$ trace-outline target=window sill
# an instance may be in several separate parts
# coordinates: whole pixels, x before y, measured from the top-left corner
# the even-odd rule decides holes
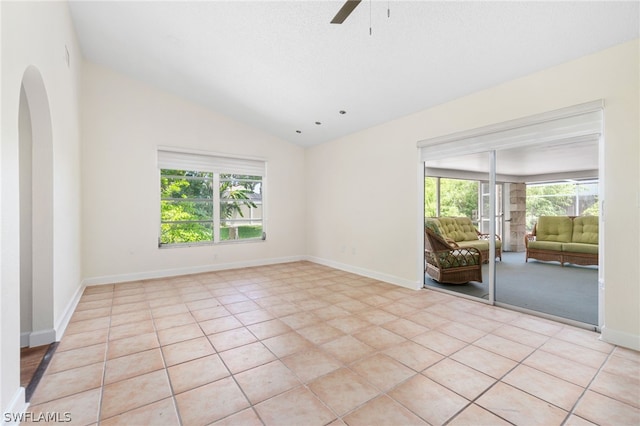
[[[201,247],[208,247],[230,245],[240,244],[255,243],[260,243],[266,241],[266,239],[260,238],[256,238],[252,239],[228,240],[217,242],[205,242],[183,243],[162,244],[157,247],[160,249],[186,248]]]

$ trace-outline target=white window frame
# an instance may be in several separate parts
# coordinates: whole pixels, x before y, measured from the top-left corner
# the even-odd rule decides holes
[[[167,248],[257,242],[266,240],[266,203],[265,199],[266,187],[266,161],[262,159],[236,156],[227,154],[221,154],[203,151],[187,150],[176,148],[158,146],[157,151],[157,157],[158,183],[161,177],[161,170],[165,169],[178,170],[183,170],[213,173],[213,179],[213,236],[213,240],[179,243],[161,243],[161,227],[162,221],[158,213],[158,248]],[[261,176],[262,210],[262,234],[260,238],[250,238],[227,240],[220,240],[220,197],[219,190],[221,174],[253,176]],[[162,206],[159,192],[158,192],[158,207]]]

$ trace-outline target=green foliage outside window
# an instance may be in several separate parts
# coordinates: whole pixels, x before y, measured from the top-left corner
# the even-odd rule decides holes
[[[534,186],[528,185],[526,191],[527,229],[531,230],[539,216],[552,216],[567,215],[567,208],[573,203],[574,197],[573,193],[574,189],[572,184],[558,184],[556,185],[544,185]]]
[[[599,215],[598,190],[598,183],[591,181],[584,182],[558,183],[527,185],[526,194],[526,229],[530,232],[540,216],[577,215]],[[477,220],[479,181],[456,179],[440,178],[440,216],[465,216]],[[437,177],[425,177],[425,217],[437,217]]]
[[[212,185],[213,177],[212,173],[207,173],[178,170],[162,170],[161,179],[161,244],[207,241],[213,241],[213,194]]]
[[[588,216],[599,216],[599,204],[597,201],[597,196],[595,201],[591,206],[587,208],[582,211],[581,215]]]
[[[537,221],[540,216],[549,216],[570,215],[574,216],[583,215],[598,215],[599,211],[598,194],[597,183],[592,182],[588,183],[560,183],[533,185],[527,185],[526,194],[527,230],[532,230],[533,226]]]
[[[238,216],[244,217],[243,206],[257,208],[257,206],[250,198],[259,182],[255,181],[255,177],[234,175],[221,175],[220,190],[220,215],[223,220],[228,220]]]
[[[257,223],[241,223],[239,219],[244,218],[246,210],[257,208],[256,197],[261,200],[261,196],[255,193],[260,190],[261,177],[244,176],[224,174],[220,176],[219,192],[220,202],[218,209],[214,209],[214,173],[209,173],[179,170],[161,170],[161,229],[160,244],[189,243],[214,241],[214,214],[220,214],[220,240],[258,238],[262,236],[261,219],[256,219]]]
[[[440,216],[465,216],[472,219],[475,219],[478,207],[478,188],[479,182],[475,181],[456,179],[440,178],[440,194],[441,198],[440,205],[441,211]],[[436,190],[437,178],[428,176],[425,180],[425,217],[435,217],[437,214],[437,194]]]

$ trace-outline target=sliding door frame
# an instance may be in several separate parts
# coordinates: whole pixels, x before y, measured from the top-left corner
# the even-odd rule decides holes
[[[462,154],[487,153],[490,157],[490,174],[489,178],[490,196],[490,232],[489,287],[489,300],[483,302],[495,305],[495,273],[496,161],[496,152],[500,150],[553,143],[577,143],[598,141],[599,149],[599,198],[600,208],[599,245],[603,248],[604,220],[604,205],[605,199],[603,177],[604,157],[603,120],[604,100],[589,102],[518,119],[438,137],[417,142],[420,186],[420,231],[418,235],[424,235],[424,182],[426,161],[456,157]],[[599,250],[598,290],[598,330],[602,325],[604,318],[604,250]],[[424,239],[420,246],[423,247],[420,265],[424,266]],[[424,273],[421,267],[420,278],[424,284]],[[566,319],[558,318],[561,322]],[[513,309],[518,307],[507,306]]]

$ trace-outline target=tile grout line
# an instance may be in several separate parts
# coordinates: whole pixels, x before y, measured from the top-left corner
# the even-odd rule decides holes
[[[153,314],[153,310],[149,304],[149,311],[152,321],[154,329],[155,337],[158,342],[158,347],[164,368],[164,372],[169,385],[169,387],[171,394],[171,398],[173,407],[176,413],[179,425],[182,426],[183,422],[177,402],[175,393],[173,388],[173,384],[170,378],[168,368],[158,333],[158,331],[155,320],[157,320]],[[147,405],[153,404],[158,401],[154,401]],[[145,293],[146,296],[146,290]],[[148,299],[147,302],[148,305]]]
[[[463,363],[451,358],[451,356],[470,346],[473,346],[473,343],[481,339],[481,337],[472,342],[468,342],[466,346],[455,351],[450,354],[445,356],[445,360],[447,359],[465,366],[489,377],[494,380],[492,384],[477,395],[474,399],[469,399],[452,389],[446,388],[469,401],[467,404],[445,421],[444,425],[448,424],[469,407],[475,404],[477,400],[487,393],[499,383],[502,382],[503,378],[518,367],[521,362],[518,363],[499,378],[496,378]],[[507,422],[512,424],[514,424],[498,414],[483,407],[477,404],[481,408],[489,412]],[[491,334],[489,331],[485,336]],[[485,350],[486,349],[475,346],[476,347]],[[528,358],[531,354],[524,358]],[[438,363],[443,361],[441,359]],[[495,354],[501,356],[503,355]],[[487,352],[494,353],[489,351]]]
[[[416,371],[402,362],[392,357],[390,358],[409,368],[415,372],[411,376],[395,384],[390,388],[386,390],[382,390],[376,386],[365,377],[360,375],[357,371],[353,370],[355,363],[377,355],[389,356],[383,353],[388,348],[375,348],[375,351],[357,359],[349,364],[346,364],[340,361],[340,368],[344,368],[361,378],[367,383],[373,386],[374,389],[378,390],[377,394],[371,398],[346,412],[344,415],[340,416],[333,410],[309,388],[307,383],[303,382],[300,378],[283,360],[288,357],[301,352],[297,352],[280,357],[275,354],[269,347],[264,344],[263,339],[259,338],[255,331],[248,327],[257,324],[271,320],[263,320],[247,325],[243,322],[238,320],[236,314],[252,311],[233,312],[228,310],[228,316],[234,318],[240,322],[240,328],[245,329],[263,345],[276,359],[253,367],[245,371],[265,365],[276,360],[281,362],[297,379],[300,383],[292,388],[268,397],[257,404],[261,403],[295,389],[301,388],[305,388],[327,408],[335,415],[334,421],[341,420],[370,402],[380,397],[385,396],[417,416],[421,419],[424,419],[411,410],[388,395],[388,393],[417,375],[427,376],[423,373],[428,369],[441,362],[448,359],[455,362],[461,362],[451,359],[452,356],[470,346],[484,350],[499,356],[505,356],[500,354],[476,345],[478,341],[486,336],[491,335],[500,337],[514,343],[523,344],[509,338],[493,334],[495,331],[509,324],[508,322],[499,321],[501,325],[489,331],[485,330],[481,330],[484,334],[480,337],[468,342],[462,347],[447,355],[441,354],[443,358],[427,367],[421,371]],[[310,289],[307,285],[299,286],[289,281],[293,280],[293,278],[287,278],[287,285],[292,287],[287,291],[267,292],[262,296],[253,298],[248,295],[252,292],[256,292],[262,289],[255,287],[258,282],[253,281],[242,284],[232,284],[232,282],[227,280],[229,283],[228,288],[233,289],[240,294],[244,295],[248,300],[256,304],[259,309],[269,312],[276,319],[281,321],[281,316],[275,314],[271,311],[270,307],[275,305],[264,306],[256,302],[256,300],[273,297],[280,295],[292,294],[291,298],[287,297],[282,298],[283,303],[289,303],[301,309],[301,312],[313,312],[317,308],[306,308],[298,304],[301,301],[305,301],[311,299],[323,299],[322,295],[315,293],[307,293],[308,298],[293,296],[294,292],[306,292]],[[555,355],[554,353],[545,351],[542,347],[553,338],[557,338],[562,341],[583,347],[583,345],[561,337],[556,337],[565,329],[570,330],[564,326],[551,335],[542,334],[546,337],[546,340],[538,345],[527,355],[518,361],[512,358],[512,361],[517,361],[515,365],[496,379],[492,377],[493,383],[482,392],[469,401],[465,406],[448,418],[445,424],[452,421],[480,398],[496,386],[498,382],[506,383],[502,381],[506,376],[510,374],[517,368],[523,365],[525,361],[539,351]],[[254,414],[260,422],[265,423],[256,410],[256,405],[251,402],[244,390],[237,381],[235,376],[224,361],[220,356],[220,352],[215,347],[202,327],[201,322],[196,319],[193,315],[193,311],[187,306],[188,313],[194,318],[199,329],[207,340],[208,344],[213,348],[214,352],[218,357],[237,386],[247,401]],[[168,369],[162,346],[159,341],[159,330],[157,329],[156,320],[161,317],[156,318],[153,313],[148,300],[145,300],[153,321],[155,338],[157,339],[166,377],[169,383],[169,387],[172,397],[173,406],[176,411],[178,418],[178,422],[183,423],[178,407],[173,385],[168,374]],[[111,342],[109,338],[111,334],[111,326],[113,319],[113,311],[114,307],[113,300],[115,296],[112,296],[110,308],[109,329],[105,346],[104,365],[102,376],[102,381],[98,409],[98,421],[101,422],[102,403],[104,396],[104,385],[106,378],[108,357],[108,352]],[[571,415],[575,414],[575,410],[582,399],[606,364],[612,357],[615,351],[615,346],[614,346],[591,379],[588,384],[584,387],[580,396],[574,403],[571,409],[567,411],[567,415],[564,420],[563,424],[567,422]],[[291,332],[295,333],[313,344],[313,350],[323,351],[320,344],[315,343],[299,333],[299,329],[311,326],[306,324],[305,326],[290,330],[270,337],[274,337]],[[388,312],[384,308],[388,305],[401,301],[404,297],[400,297],[389,300],[391,302],[374,305],[368,305],[366,310],[370,310],[379,309]],[[405,337],[383,326],[390,321],[379,323],[371,323],[369,327],[379,327],[384,329],[393,334],[400,336],[407,341],[413,341],[413,337]],[[265,290],[269,289],[270,284],[278,283],[274,288],[281,289],[284,285],[280,285],[279,283],[282,278],[275,280],[270,279],[269,283],[265,284]],[[405,319],[411,322],[411,313],[397,314],[389,312],[398,319]],[[215,420],[216,422],[230,417],[244,411],[246,408]],[[519,388],[513,387],[528,395],[545,402],[545,400]],[[225,307],[226,305],[220,303],[208,287],[205,287],[210,294],[212,299],[216,299],[220,306]],[[347,311],[349,316],[357,316],[363,312],[360,311]],[[524,331],[543,334],[517,325],[516,327],[520,328]],[[567,381],[550,373],[546,373],[535,368],[536,370],[561,380]],[[368,295],[361,295],[361,297],[376,297],[377,293],[372,292]],[[479,315],[477,313],[460,308],[460,311],[475,315]],[[356,338],[352,335],[357,332],[355,331],[348,333],[343,332],[345,336],[350,336]],[[441,317],[448,322],[458,322],[446,317]],[[487,374],[470,366],[466,366],[476,371],[485,375]],[[464,398],[465,397],[446,386],[444,387]],[[424,307],[415,309],[414,313],[427,308]],[[337,302],[329,302],[329,306],[335,306]],[[327,319],[321,319],[321,323],[328,323]],[[419,343],[413,342],[425,348],[431,350],[430,348],[426,347]],[[562,407],[549,403],[553,406],[563,410]],[[331,354],[327,354],[332,359],[336,359]],[[197,281],[200,285],[205,286],[203,282]],[[426,327],[427,331],[436,329]],[[189,301],[182,301],[186,306]],[[339,279],[337,279],[336,285],[340,284]],[[190,301],[204,300],[205,299],[195,299]],[[342,294],[342,290],[335,291]],[[314,380],[324,376],[319,376],[312,380]],[[500,418],[496,413],[489,411]],[[420,322],[415,324],[423,326]],[[260,283],[266,283],[266,281],[260,281]],[[479,316],[485,318],[484,314]],[[244,279],[237,279],[238,282]],[[611,397],[613,399],[619,401],[618,399]],[[244,302],[235,302],[239,304]],[[181,292],[180,296],[184,296]],[[445,333],[448,337],[452,337]],[[126,412],[118,414],[126,414]],[[228,305],[235,303],[231,302]],[[328,375],[328,372],[323,375]],[[360,288],[359,286],[353,288]],[[237,347],[246,345],[244,344]],[[348,285],[343,283],[342,285]],[[509,357],[504,358],[511,359]],[[429,380],[433,380],[428,377]]]
[[[587,385],[583,386],[573,383],[561,378],[533,367],[529,366],[523,363],[536,352],[541,351],[558,357],[558,355],[545,351],[542,347],[552,339],[556,337],[561,331],[567,328],[565,324],[557,332],[552,335],[547,335],[547,340],[541,344],[533,351],[519,362],[518,364],[506,373],[491,386],[481,394],[485,394],[499,382],[506,384],[504,385],[512,386],[502,380],[507,376],[507,375],[517,368],[522,365],[529,367],[563,381],[577,386],[583,389],[580,396],[575,401],[570,410],[565,410],[564,408],[560,407],[555,404],[540,398],[522,389],[515,387],[513,387],[533,397],[546,402],[568,413],[561,424],[564,426],[574,412],[578,404],[608,360],[613,354],[615,348],[613,348],[596,372]],[[559,338],[559,340],[567,342],[566,340]],[[475,402],[481,395],[472,401]],[[577,364],[584,365],[584,364],[576,362]],[[584,347],[578,344],[575,345]]]
[[[103,361],[103,368],[100,389],[100,395],[98,403],[98,409],[96,423],[100,425],[102,418],[102,406],[104,399],[104,394],[106,375],[108,357],[108,353],[110,340],[111,326],[113,315],[113,300],[115,297],[115,287],[114,285],[112,292],[110,308],[109,313],[109,322],[108,331],[106,336],[105,349]]]
[[[228,365],[220,355],[220,351],[217,350],[213,344],[209,339],[207,335],[200,325],[200,321],[196,321],[198,325],[207,340],[214,350],[216,355],[220,360],[227,370],[229,374],[229,376],[233,381],[244,397],[247,402],[249,403],[249,407],[243,408],[238,411],[229,414],[221,418],[214,420],[214,423],[221,420],[226,419],[243,411],[247,409],[247,408],[251,408],[258,418],[264,425],[265,423],[259,415],[254,405],[249,398],[245,391],[240,385],[237,380],[234,373],[230,369]],[[213,296],[220,305],[223,307],[225,306],[214,296]],[[230,311],[230,316],[236,317]],[[247,328],[243,324],[241,327]],[[250,332],[252,330],[246,329]],[[265,363],[260,365],[266,365]],[[235,348],[231,348],[230,350]]]
[[[239,321],[242,325],[242,327],[246,328],[257,340],[259,342],[276,357],[276,360],[280,362],[299,380],[300,384],[292,388],[271,396],[267,399],[265,401],[261,401],[260,403],[264,402],[271,398],[278,396],[298,388],[304,387],[306,389],[320,401],[326,408],[332,412],[335,417],[332,422],[342,418],[338,414],[313,392],[313,390],[309,388],[307,383],[303,382],[296,373],[287,366],[278,355],[273,352],[269,347],[262,342],[263,339],[259,338],[250,328],[241,321],[232,313],[231,315]],[[253,404],[245,394],[250,403],[252,408],[262,423],[266,424],[265,422],[259,414],[255,406],[259,404]],[[291,328],[287,323],[287,326],[292,330],[270,337],[266,339],[279,336],[286,334],[290,332],[296,332],[298,335],[296,329]],[[266,310],[271,313],[270,314],[274,315],[274,319],[277,319],[281,321],[280,318],[267,308],[259,307]],[[236,383],[240,389],[244,392],[244,391],[240,385],[236,380]],[[295,302],[288,301],[288,303],[291,303],[296,306],[299,307]],[[283,357],[286,358],[295,354],[289,354]],[[253,299],[250,299],[259,306]],[[303,338],[308,341],[304,336],[300,336]],[[315,346],[319,346],[320,345],[312,344]],[[305,312],[302,309],[301,312]],[[266,322],[265,320],[260,322]],[[254,324],[261,323],[259,322]]]
[[[607,355],[606,359],[602,363],[594,375],[589,382],[584,388],[580,395],[574,403],[565,420],[562,424],[564,426],[571,416],[574,415],[580,418],[585,420],[590,421],[589,419],[585,419],[582,417],[574,413],[578,405],[582,400],[586,394],[590,389],[591,386],[605,366],[606,364],[613,355],[615,351],[615,346]]]
[[[477,404],[476,401],[486,394],[499,383],[503,383],[508,386],[512,386],[502,381],[505,377],[517,368],[522,365],[524,361],[534,354],[536,351],[540,350],[544,343],[542,343],[536,347],[533,347],[534,350],[520,361],[516,361],[502,355],[473,344],[488,335],[493,335],[494,331],[508,324],[500,321],[501,325],[495,329],[487,332],[483,330],[479,330],[486,333],[482,336],[470,342],[464,342],[468,344],[463,347],[445,356],[443,360],[438,361],[438,363],[442,362],[444,359],[448,359],[472,369],[493,379],[493,383],[481,392],[474,398],[470,400],[456,391],[445,386],[446,388],[469,401],[469,403],[452,415],[444,424],[448,424],[456,418],[460,414],[466,410],[470,406],[476,404],[481,408],[491,413],[499,418],[512,424],[513,423],[500,415]],[[470,346],[474,346],[475,347],[516,362],[516,365],[511,368],[498,378],[488,375],[488,374],[454,359],[450,357]],[[513,387],[537,399],[539,398],[521,389]],[[504,337],[502,338],[508,340],[511,342],[521,344],[523,344]],[[545,335],[547,338],[545,344],[552,336]],[[418,373],[422,375],[422,372]],[[557,405],[553,404],[551,405],[555,406]]]
[[[501,383],[507,375],[520,366],[524,365],[526,367],[532,368],[542,373],[547,374],[562,381],[573,384],[577,386],[582,387],[580,385],[573,383],[549,373],[548,373],[523,363],[537,352],[540,351],[553,355],[558,356],[554,354],[546,351],[542,348],[546,344],[563,330],[567,326],[562,326],[561,329],[556,332],[552,335],[544,335],[547,337],[546,341],[535,348],[535,350],[518,362],[518,365],[508,372],[502,377],[499,380]],[[519,390],[533,397],[546,402],[563,411],[568,412],[563,423],[567,421],[566,420],[570,415],[570,411],[563,408],[555,404],[545,400],[537,396],[532,394],[526,390],[515,387],[514,388]],[[509,386],[512,386],[506,382],[502,382]]]

